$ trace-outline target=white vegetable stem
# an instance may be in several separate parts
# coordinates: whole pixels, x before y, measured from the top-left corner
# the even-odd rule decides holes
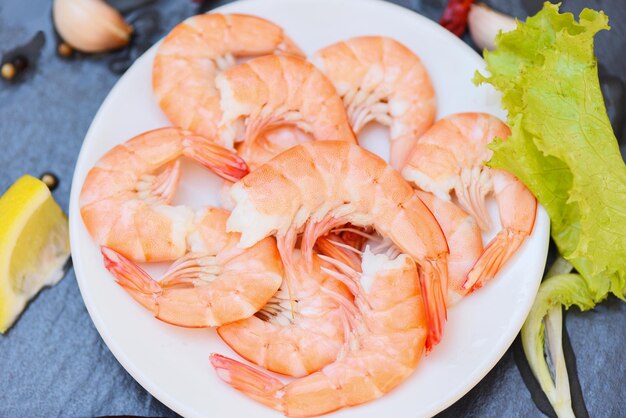
[[[562,307],[560,304],[549,310],[544,320],[547,343],[548,353],[552,361],[556,383],[555,394],[555,398],[551,402],[559,418],[570,417],[575,418],[572,408],[569,381],[562,346],[562,328],[563,324],[562,311]]]
[[[562,328],[563,324],[562,311],[563,306],[568,307],[575,303],[581,310],[591,309],[596,304],[583,277],[577,274],[570,274],[573,266],[563,258],[559,258],[547,273],[546,278],[541,285],[532,308],[521,332],[523,349],[534,374],[559,418],[575,417],[572,409],[569,382],[562,346]],[[546,353],[553,366],[554,380],[551,373],[546,360]],[[547,336],[547,348],[545,345]]]
[[[484,4],[480,3],[471,6],[468,16],[468,25],[470,36],[478,48],[482,50],[486,49],[492,51],[495,47],[495,39],[500,31],[505,32],[515,29],[517,24],[515,19],[511,17],[495,11]]]

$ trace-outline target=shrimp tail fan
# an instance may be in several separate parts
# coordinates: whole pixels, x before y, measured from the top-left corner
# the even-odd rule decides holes
[[[277,410],[281,410],[281,403],[277,393],[285,386],[279,380],[242,363],[219,354],[213,353],[210,357],[210,361],[220,379],[231,386],[257,401],[267,406]]]

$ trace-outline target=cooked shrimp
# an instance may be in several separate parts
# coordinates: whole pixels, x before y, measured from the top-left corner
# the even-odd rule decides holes
[[[124,257],[108,247],[101,247],[106,267],[114,276],[117,282],[138,302],[147,309],[157,318],[168,323],[185,327],[203,327],[216,326],[250,317],[267,303],[279,287],[283,276],[282,264],[273,238],[266,238],[246,250],[238,248],[239,234],[224,232],[229,212],[215,208],[208,208],[198,213],[198,224],[191,238],[191,252],[176,261],[165,274],[161,281],[156,281],[140,268]]]
[[[99,244],[110,247],[134,261],[159,261],[174,260],[187,252],[187,235],[193,225],[193,213],[187,206],[171,206],[180,175],[180,158],[184,156],[193,159],[228,180],[235,180],[247,174],[247,166],[235,153],[213,143],[202,137],[193,135],[188,131],[175,128],[163,128],[141,134],[108,151],[87,174],[80,196],[80,210],[84,223],[93,239]]]
[[[432,212],[442,229],[447,241],[450,252],[448,260],[448,279],[447,306],[451,306],[468,294],[471,289],[464,287],[467,275],[483,252],[483,246],[481,232],[473,217],[465,212],[452,202],[447,202],[428,192],[416,191],[417,195]]]
[[[292,283],[292,294],[295,299],[296,313],[292,315],[286,282],[282,283],[281,288],[255,316],[217,328],[219,335],[229,346],[244,358],[269,370],[291,376],[300,377],[316,371],[335,360],[345,340],[344,333],[344,318],[341,305],[335,299],[344,298],[350,301],[352,297],[343,284],[323,271],[324,262],[315,255],[313,259],[313,269],[307,273],[299,251],[293,255],[297,270]]]
[[[380,36],[365,36],[354,38],[328,46],[315,54],[314,61],[334,84],[344,101],[353,130],[357,135],[371,120],[390,127],[390,164],[397,169],[401,169],[418,137],[433,124],[436,113],[436,103],[435,94],[431,80],[420,59],[409,49],[394,39]]]
[[[405,254],[391,260],[384,254],[374,255],[366,249],[363,259],[363,273],[359,273],[345,266],[341,269],[346,280],[354,280],[363,290],[355,296],[355,309],[345,309],[351,325],[351,330],[342,351],[334,361],[317,372],[286,384],[275,378],[244,364],[217,354],[212,354],[210,360],[220,378],[231,386],[267,406],[293,417],[317,416],[343,408],[360,404],[379,398],[406,380],[416,369],[423,352],[428,329],[424,304],[414,261]]]
[[[261,134],[255,141],[249,144],[242,143],[236,144],[236,149],[239,155],[245,156],[248,167],[252,170],[265,163],[281,152],[293,146],[313,140],[313,138],[296,128],[288,126],[283,126]],[[219,195],[221,206],[229,210],[232,210],[234,203],[229,195],[229,190],[233,183],[226,181],[220,190]]]
[[[222,71],[235,65],[237,58],[260,56],[273,53],[304,56],[298,47],[288,38],[280,27],[262,18],[239,14],[228,14],[224,15],[215,13],[193,16],[176,26],[165,38],[159,47],[153,65],[153,90],[161,108],[173,124],[211,138],[217,136],[219,123],[222,116],[219,93],[215,86],[215,77]],[[222,143],[228,147],[232,147],[232,143]]]
[[[348,121],[341,99],[328,79],[313,65],[301,58],[271,55],[253,59],[221,73],[216,79],[216,84],[221,96],[221,106],[224,111],[220,129],[220,135],[226,143],[243,142],[240,155],[252,165],[258,164],[254,144],[267,139],[263,133],[285,126],[298,129],[316,140],[334,140],[356,142]],[[271,157],[295,144],[283,135],[281,140],[262,144],[270,149]]]
[[[313,247],[317,239],[338,226],[350,223],[356,226],[373,226],[382,236],[390,238],[397,247],[412,257],[420,265],[420,276],[429,316],[430,331],[428,347],[439,342],[446,317],[445,298],[443,290],[447,288],[447,262],[448,250],[445,238],[436,220],[405,180],[379,157],[356,145],[337,141],[314,141],[291,148],[255,170],[232,187],[230,194],[236,204],[227,224],[228,230],[242,233],[240,246],[247,247],[269,235],[276,235],[278,247],[287,271],[287,280],[294,280],[292,252],[299,232],[303,232],[301,247],[306,260],[310,265]]]
[[[535,197],[521,182],[508,172],[498,169],[489,168],[485,164],[491,157],[493,153],[487,146],[496,136],[505,140],[511,133],[507,125],[494,116],[482,113],[462,113],[449,116],[440,120],[419,139],[402,173],[404,177],[422,189],[433,193],[442,200],[449,201],[452,190],[460,206],[474,218],[482,230],[490,230],[491,220],[486,209],[486,196],[493,193],[499,208],[500,220],[503,228],[487,246],[468,275],[463,288],[467,290],[480,287],[488,280],[494,277],[520,246],[533,229],[537,204]]]
[[[472,290],[463,288],[468,273],[483,251],[481,232],[473,218],[453,203],[444,201],[430,193],[417,190],[417,195],[433,214],[440,226],[447,241],[450,253],[448,260],[448,282],[447,295],[446,306],[448,307],[456,303]],[[360,271],[361,249],[365,243],[376,243],[376,248],[389,250],[391,255],[398,251],[390,240],[352,228],[337,228],[327,235],[318,239],[315,247],[320,253],[349,266],[356,271]],[[346,234],[350,234],[347,241]]]
[[[283,126],[261,133],[253,142],[240,142],[236,147],[238,154],[244,156],[251,170],[255,169],[285,150],[297,145],[315,140],[313,136],[308,134],[293,126]]]

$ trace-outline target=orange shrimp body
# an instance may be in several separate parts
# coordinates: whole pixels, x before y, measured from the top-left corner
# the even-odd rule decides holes
[[[436,114],[436,102],[434,89],[428,73],[418,56],[399,42],[390,38],[379,36],[365,36],[353,38],[331,45],[317,52],[313,59],[335,86],[344,103],[354,132],[358,134],[371,120],[390,127],[390,164],[398,170],[402,167],[419,136],[433,124]]]
[[[324,272],[324,263],[318,256],[314,256],[312,270],[307,272],[301,254],[296,251],[294,261],[296,265],[296,273],[291,284],[296,310],[292,313],[286,281],[282,283],[281,288],[255,316],[217,328],[219,335],[229,346],[244,358],[268,370],[295,377],[305,376],[316,371],[335,360],[345,341],[344,328],[344,318],[341,306],[335,298],[351,300],[351,296],[343,284]]]
[[[291,417],[303,417],[316,416],[347,407],[361,404],[379,398],[406,380],[415,370],[423,353],[428,330],[427,317],[415,264],[411,258],[403,254],[392,260],[384,254],[373,255],[366,250],[363,259],[363,273],[359,273],[344,265],[340,274],[358,284],[363,290],[355,295],[355,310],[350,314],[351,330],[342,351],[336,359],[319,371],[286,384],[275,378],[253,368],[218,354],[212,354],[210,360],[220,378],[227,383],[252,398]]]
[[[287,271],[288,280],[292,280],[294,271],[292,254],[298,233],[303,232],[301,249],[310,266],[313,248],[317,239],[339,225],[350,223],[356,226],[372,226],[384,237],[388,237],[400,250],[409,255],[419,264],[421,281],[426,299],[430,327],[429,348],[440,340],[446,317],[445,298],[443,290],[447,288],[447,268],[448,246],[438,223],[407,182],[381,158],[354,144],[334,141],[315,141],[296,146],[284,152],[252,172],[233,186],[229,192],[235,205],[227,224],[228,230],[242,233],[240,246],[247,247],[270,235],[276,235],[278,247]]]
[[[187,235],[193,228],[193,211],[188,207],[170,205],[176,191],[180,174],[180,158],[185,157],[193,159],[222,177],[232,181],[243,177],[248,171],[246,164],[235,153],[213,143],[207,139],[178,128],[162,128],[141,134],[113,148],[104,155],[88,173],[80,194],[80,210],[84,223],[92,238],[100,245],[111,247],[133,261],[167,261],[182,257],[187,251]]]
[[[157,318],[168,323],[185,327],[204,327],[217,326],[250,317],[267,303],[280,285],[284,273],[274,238],[269,237],[246,249],[238,248],[239,234],[224,232],[229,212],[216,208],[207,208],[197,215],[198,223],[191,237],[191,252],[176,261],[165,274],[161,281],[155,281],[144,271],[127,259],[108,247],[101,247],[106,267],[114,276],[116,280],[133,298],[147,309]]]
[[[155,96],[162,110],[174,125],[190,130],[207,137],[217,137],[219,123],[222,116],[219,93],[215,85],[215,77],[223,71],[235,65],[237,58],[251,57],[277,53],[291,55],[304,56],[298,47],[288,38],[280,27],[264,19],[254,16],[239,14],[219,14],[215,13],[193,16],[176,26],[165,38],[158,48],[153,65],[152,83]],[[228,147],[232,147],[232,143],[221,143]]]
[[[450,252],[448,260],[448,275],[447,306],[451,306],[468,294],[471,290],[464,287],[467,276],[483,251],[482,237],[480,229],[473,218],[453,203],[442,200],[430,193],[422,191],[415,191],[419,197],[435,216],[446,238]]]
[[[270,55],[253,59],[221,73],[215,80],[221,96],[221,106],[224,112],[220,126],[220,136],[225,143],[243,142],[239,149],[240,154],[253,168],[271,157],[299,142],[298,135],[287,130],[271,139],[263,135],[282,127],[287,127],[301,131],[307,135],[304,139],[356,142],[341,100],[331,82],[314,66],[305,60],[292,56]]]
[[[406,165],[402,170],[403,176],[421,189],[432,193],[442,200],[450,201],[452,191],[459,205],[474,218],[482,230],[490,230],[491,222],[486,206],[486,197],[493,193],[498,206],[502,229],[488,245],[468,275],[463,288],[467,290],[479,288],[488,280],[494,277],[520,246],[533,229],[537,205],[537,201],[530,191],[511,174],[503,170],[489,168],[485,164],[491,157],[493,153],[487,146],[495,137],[506,139],[510,134],[510,128],[497,118],[491,115],[482,113],[461,113],[446,117],[436,122],[417,142]]]

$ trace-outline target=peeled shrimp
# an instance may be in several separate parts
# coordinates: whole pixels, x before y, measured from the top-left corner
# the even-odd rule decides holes
[[[491,222],[486,206],[486,197],[493,192],[498,206],[502,229],[488,245],[469,273],[463,287],[466,290],[478,288],[495,276],[505,263],[510,259],[533,229],[537,205],[537,201],[530,191],[511,174],[503,170],[489,168],[485,164],[491,157],[493,153],[487,146],[496,136],[505,140],[511,133],[507,125],[494,116],[482,113],[460,113],[441,119],[420,138],[402,172],[404,177],[422,189],[433,193],[442,200],[450,201],[452,190],[460,206],[474,218],[482,230],[490,230]]]
[[[210,360],[220,378],[231,386],[265,405],[292,417],[307,417],[328,413],[339,409],[364,403],[379,398],[406,380],[416,368],[423,352],[428,328],[422,295],[414,261],[405,254],[391,260],[384,254],[374,255],[366,249],[363,259],[363,273],[359,273],[344,265],[341,269],[344,280],[352,280],[364,290],[355,296],[355,309],[346,309],[351,326],[351,330],[342,351],[333,363],[312,374],[286,384],[275,378],[251,367],[217,354],[212,354]]]
[[[287,280],[293,280],[293,249],[299,232],[303,232],[301,249],[310,266],[313,248],[317,239],[338,226],[350,223],[356,226],[372,226],[383,236],[388,238],[405,253],[409,254],[420,265],[420,279],[426,299],[430,330],[428,345],[430,348],[440,340],[446,318],[445,293],[447,286],[447,243],[439,225],[427,207],[422,203],[408,183],[379,157],[356,145],[345,142],[329,141],[314,141],[291,148],[255,170],[232,187],[230,193],[235,205],[227,224],[228,230],[242,233],[240,246],[247,247],[270,235],[276,235],[278,247],[287,271]]]
[[[238,154],[245,157],[247,163],[252,171],[283,151],[297,145],[315,140],[313,136],[293,126],[280,126],[280,127],[268,130],[259,134],[254,141],[242,142],[238,143],[236,147]],[[348,141],[353,142],[355,137],[350,137]]]
[[[244,176],[248,170],[243,160],[234,153],[186,130],[174,128],[162,128],[141,134],[115,147],[106,153],[87,174],[80,196],[80,210],[85,226],[94,240],[100,245],[111,247],[133,261],[162,261],[173,260],[182,256],[187,252],[187,235],[193,227],[193,212],[187,206],[171,206],[180,175],[180,158],[184,156],[193,159],[227,180],[236,180]]]
[[[354,38],[328,46],[315,54],[314,61],[334,84],[343,100],[354,132],[358,134],[368,122],[375,121],[390,127],[390,164],[397,169],[401,168],[419,136],[433,124],[436,113],[436,102],[434,90],[429,76],[420,59],[409,49],[394,39],[380,36],[365,36]]]
[[[127,259],[108,247],[101,247],[106,267],[114,276],[116,280],[134,299],[151,312],[157,318],[168,323],[185,327],[202,327],[217,326],[250,317],[268,302],[279,287],[283,276],[282,264],[273,238],[266,238],[246,250],[238,248],[239,234],[225,232],[225,228],[228,212],[218,208],[208,208],[198,213],[198,225],[191,238],[191,252],[176,261],[165,274],[161,281],[155,281],[144,271]]]
[[[314,256],[312,272],[306,272],[302,256],[296,251],[294,259],[296,266],[296,273],[292,282],[292,292],[295,299],[296,312],[292,315],[286,282],[284,281],[279,290],[255,316],[217,328],[219,335],[229,346],[244,358],[269,370],[291,376],[300,377],[316,371],[335,360],[344,342],[344,318],[341,305],[335,299],[340,298],[351,300],[351,296],[343,284],[326,273],[322,270],[324,263],[318,256]]]
[[[237,58],[260,56],[273,53],[304,56],[298,47],[288,38],[280,27],[260,17],[238,14],[219,14],[215,13],[193,16],[176,26],[165,38],[159,47],[153,65],[153,90],[161,109],[174,125],[191,130],[199,134],[212,138],[218,136],[218,125],[222,116],[219,93],[215,86],[215,77],[221,72],[235,65]],[[232,147],[232,143],[222,143],[228,147]]]
[[[421,191],[415,191],[419,197],[434,215],[446,238],[450,252],[448,260],[448,275],[447,306],[452,306],[472,290],[464,287],[467,275],[483,252],[483,246],[481,232],[473,217],[468,214],[453,203],[442,200],[430,193]]]
[[[220,127],[220,136],[225,143],[243,142],[239,151],[241,156],[254,168],[268,158],[264,156],[259,162],[258,153],[273,156],[299,142],[290,130],[296,128],[315,140],[336,140],[356,143],[355,138],[350,127],[344,107],[331,82],[315,67],[305,60],[295,57],[270,55],[253,59],[221,73],[215,80],[221,96],[221,106],[224,111]],[[264,133],[288,126],[278,140],[268,141]],[[258,147],[265,148],[265,152],[258,152]]]
[[[444,201],[430,193],[417,190],[417,195],[433,214],[440,226],[447,241],[450,253],[448,259],[448,285],[446,293],[446,306],[451,307],[471,291],[463,288],[468,273],[483,251],[481,232],[473,218],[453,203]],[[360,271],[362,249],[365,243],[376,242],[376,248],[393,250],[393,244],[388,239],[382,238],[370,233],[352,228],[338,228],[327,235],[318,239],[315,247],[319,252],[349,266],[356,271]]]

